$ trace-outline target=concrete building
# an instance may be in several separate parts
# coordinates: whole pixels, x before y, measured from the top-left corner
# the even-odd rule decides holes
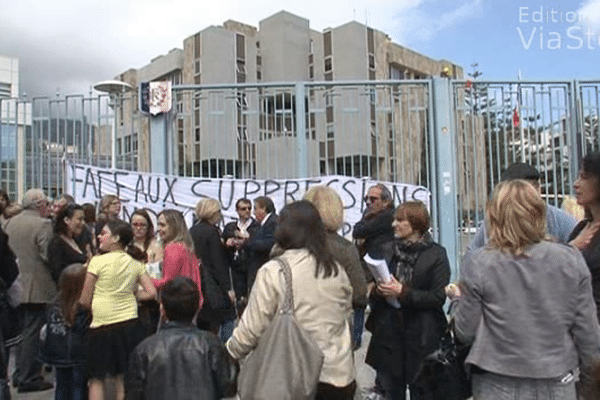
[[[175,92],[169,122],[172,126],[174,146],[178,149],[175,170],[184,175],[220,177],[228,175],[239,177],[283,178],[296,176],[298,169],[296,147],[296,101],[294,87],[252,86],[259,83],[323,82],[323,85],[308,86],[306,93],[307,175],[339,174],[418,183],[425,172],[421,154],[425,151],[428,121],[427,111],[429,99],[425,86],[417,83],[410,87],[361,85],[342,87],[334,84],[343,81],[416,80],[440,75],[445,67],[452,77],[463,78],[463,68],[445,60],[435,60],[395,43],[384,33],[355,21],[319,32],[310,28],[310,20],[282,11],[259,21],[259,28],[230,20],[220,26],[210,26],[184,39],[182,49],[174,49],[141,68],[127,70],[115,78],[135,86],[144,81],[169,80],[174,84],[251,84],[247,87],[197,92],[190,90]],[[121,160],[136,159],[139,170],[149,170],[149,118],[137,112],[137,94],[124,103],[117,146]]]
[[[5,191],[13,201],[20,199],[24,193],[26,179],[24,171],[24,161],[25,137],[27,133],[31,132],[31,104],[19,98],[19,62],[18,58],[0,55],[0,184],[0,188]]]
[[[18,58],[4,56],[0,55],[0,98],[5,98],[18,97],[19,77],[19,62]]]

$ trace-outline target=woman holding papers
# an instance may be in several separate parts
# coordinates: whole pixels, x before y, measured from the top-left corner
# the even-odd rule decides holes
[[[372,311],[365,326],[372,332],[372,336],[366,358],[366,362],[377,370],[379,383],[389,399],[405,399],[406,385],[411,391],[411,398],[418,398],[411,384],[419,368],[422,358],[435,350],[446,331],[447,321],[442,308],[445,301],[444,287],[449,284],[450,272],[449,264],[445,249],[433,241],[428,231],[430,221],[427,209],[421,202],[412,201],[401,204],[395,211],[393,224],[395,239],[386,246],[385,257],[390,274],[388,282],[380,281],[371,296]]]

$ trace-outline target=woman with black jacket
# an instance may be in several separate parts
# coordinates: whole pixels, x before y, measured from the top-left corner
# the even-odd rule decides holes
[[[225,341],[231,336],[235,315],[234,306],[235,296],[230,277],[228,253],[221,240],[221,234],[217,225],[221,220],[220,203],[214,199],[201,199],[196,206],[196,213],[199,220],[190,230],[190,234],[194,243],[196,255],[200,260],[200,267],[202,287],[202,294],[204,298],[204,303],[198,317],[198,324],[200,328],[209,330],[216,334],[220,331],[221,340]]]
[[[411,386],[419,367],[422,359],[436,349],[447,328],[447,321],[442,307],[445,301],[444,287],[449,283],[450,273],[449,262],[444,248],[433,241],[428,232],[429,226],[429,217],[426,207],[420,202],[405,202],[396,209],[393,223],[395,238],[393,242],[389,243],[385,252],[391,278],[388,283],[379,283],[371,298],[372,311],[365,326],[372,332],[372,336],[365,361],[377,371],[378,379],[387,397],[393,400],[405,398],[407,384],[411,392],[411,398],[421,399]],[[396,300],[400,304],[393,305]]]

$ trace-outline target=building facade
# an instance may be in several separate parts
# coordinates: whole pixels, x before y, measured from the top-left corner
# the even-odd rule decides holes
[[[23,189],[25,182],[24,164],[23,159],[26,133],[31,132],[31,104],[19,98],[19,62],[18,58],[0,55],[0,188],[6,192],[13,201],[19,199],[23,194]]]
[[[306,161],[308,175],[338,174],[419,183],[424,174],[422,154],[426,149],[429,99],[425,85],[419,85],[418,80],[441,75],[445,68],[453,78],[463,78],[463,68],[444,60],[435,60],[395,43],[384,33],[355,21],[321,32],[311,29],[309,20],[284,11],[260,20],[258,28],[229,19],[220,26],[210,26],[184,39],[182,49],[174,49],[139,69],[127,70],[115,78],[137,87],[141,82],[167,80],[176,85],[223,85],[242,84],[246,86],[206,90],[178,90],[173,93],[173,108],[168,119],[173,133],[173,148],[177,149],[174,170],[184,175],[222,177],[286,178],[297,175],[298,163]],[[137,112],[137,93],[125,101],[119,117],[121,128],[117,140],[117,152],[123,164],[132,160],[140,170],[149,170],[149,117]],[[293,150],[297,141],[296,93],[291,85],[295,82],[313,82],[305,91],[307,160],[299,160]],[[367,82],[389,80],[415,82],[414,86],[371,86]],[[364,82],[360,85],[339,87],[337,82]],[[281,83],[280,87],[260,84]]]

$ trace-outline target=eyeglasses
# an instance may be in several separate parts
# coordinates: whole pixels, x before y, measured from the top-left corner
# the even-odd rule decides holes
[[[367,202],[374,202],[380,199],[380,197],[372,196],[365,196],[364,201]]]
[[[238,210],[241,211],[250,211],[251,209],[251,207],[249,206],[247,207],[239,207]]]

